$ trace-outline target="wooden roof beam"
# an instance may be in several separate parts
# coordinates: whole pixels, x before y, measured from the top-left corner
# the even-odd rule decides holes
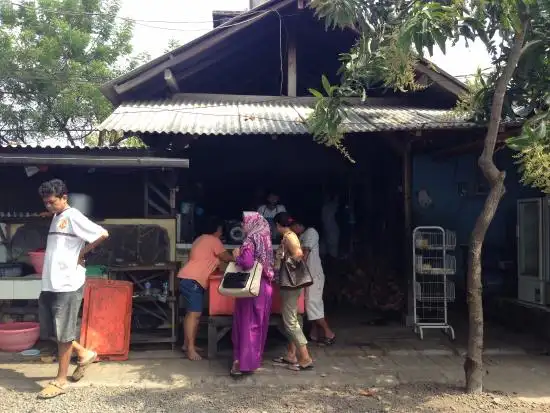
[[[466,91],[465,87],[460,85],[459,81],[451,81],[449,78],[435,70],[428,67],[422,63],[418,63],[415,68],[420,74],[428,76],[433,81],[442,87],[449,92],[456,96],[460,96]]]
[[[176,79],[171,69],[165,69],[164,74],[164,79],[169,88],[172,93],[180,93],[180,88]]]

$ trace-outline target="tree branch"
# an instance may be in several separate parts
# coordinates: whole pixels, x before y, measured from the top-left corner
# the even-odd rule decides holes
[[[60,129],[60,130],[64,132],[67,139],[72,146],[76,146],[75,140],[74,139],[71,134],[66,125],[66,122],[64,122],[55,115],[53,115],[53,117]]]
[[[110,146],[117,146],[122,143],[122,142],[128,138],[128,137],[123,134],[122,136],[114,140],[110,143]]]
[[[486,179],[492,184],[498,183],[500,172],[493,161],[493,157],[498,135],[502,114],[504,99],[507,87],[512,78],[518,64],[524,46],[526,34],[529,28],[529,22],[525,20],[521,32],[516,34],[513,45],[504,70],[497,82],[492,102],[491,113],[486,137],[484,143],[484,149],[478,161],[478,163]]]

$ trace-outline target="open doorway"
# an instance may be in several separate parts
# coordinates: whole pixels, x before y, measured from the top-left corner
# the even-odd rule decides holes
[[[406,269],[404,255],[404,228],[401,159],[387,142],[384,134],[362,134],[346,138],[346,145],[356,163],[352,164],[337,151],[315,143],[309,137],[299,136],[272,137],[268,136],[202,136],[192,142],[185,156],[190,158],[191,167],[182,177],[179,202],[192,200],[200,205],[204,215],[214,215],[230,222],[239,221],[244,210],[256,210],[270,191],[276,193],[290,214],[319,231],[322,243],[328,236],[322,215],[323,206],[329,199],[336,199],[338,207],[335,216],[339,232],[337,254],[323,254],[323,264],[326,276],[325,295],[326,312],[336,316],[353,314],[360,317],[360,323],[381,322],[400,318],[405,302]]]

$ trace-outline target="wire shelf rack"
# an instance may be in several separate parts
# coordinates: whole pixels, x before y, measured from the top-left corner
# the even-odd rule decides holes
[[[437,257],[421,255],[415,255],[416,266],[416,270],[417,274],[444,275],[454,275],[456,272],[456,259],[454,256],[445,254],[445,258],[441,256]]]
[[[455,332],[448,322],[448,302],[455,302],[455,284],[447,278],[456,273],[456,257],[452,254],[456,246],[456,232],[446,230],[441,227],[417,227],[413,232],[413,261],[414,331],[423,339],[425,329],[440,329],[447,333],[451,339],[455,340]]]
[[[419,232],[415,234],[414,241],[414,245],[416,249],[421,250],[441,250],[443,249],[451,251],[456,249],[456,233],[453,231],[445,230],[441,232],[434,230],[427,230],[424,232]]]
[[[421,302],[454,302],[456,298],[455,289],[455,284],[451,281],[434,280],[429,282],[424,281],[421,283],[417,281],[415,284],[415,292],[417,300]],[[442,291],[444,287],[446,291]]]

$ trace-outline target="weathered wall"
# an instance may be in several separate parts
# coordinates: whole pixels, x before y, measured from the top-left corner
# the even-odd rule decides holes
[[[470,235],[485,200],[485,195],[476,194],[475,188],[480,181],[477,169],[477,154],[468,154],[438,162],[428,155],[415,156],[413,163],[413,207],[414,225],[437,225],[456,231],[458,247],[456,251],[457,261],[457,271],[456,280],[458,288],[465,285],[465,254]],[[515,231],[516,225],[517,199],[540,196],[538,191],[525,187],[520,183],[516,165],[510,151],[503,150],[496,153],[496,164],[507,172],[506,185],[507,191],[499,207],[486,236],[484,248],[484,280],[485,284],[502,282],[513,285],[515,281],[509,277],[515,277],[516,241]],[[427,208],[421,207],[418,198],[418,192],[425,189],[433,203]],[[497,269],[499,261],[511,261],[515,264],[508,274]],[[509,279],[503,280],[503,276]]]

